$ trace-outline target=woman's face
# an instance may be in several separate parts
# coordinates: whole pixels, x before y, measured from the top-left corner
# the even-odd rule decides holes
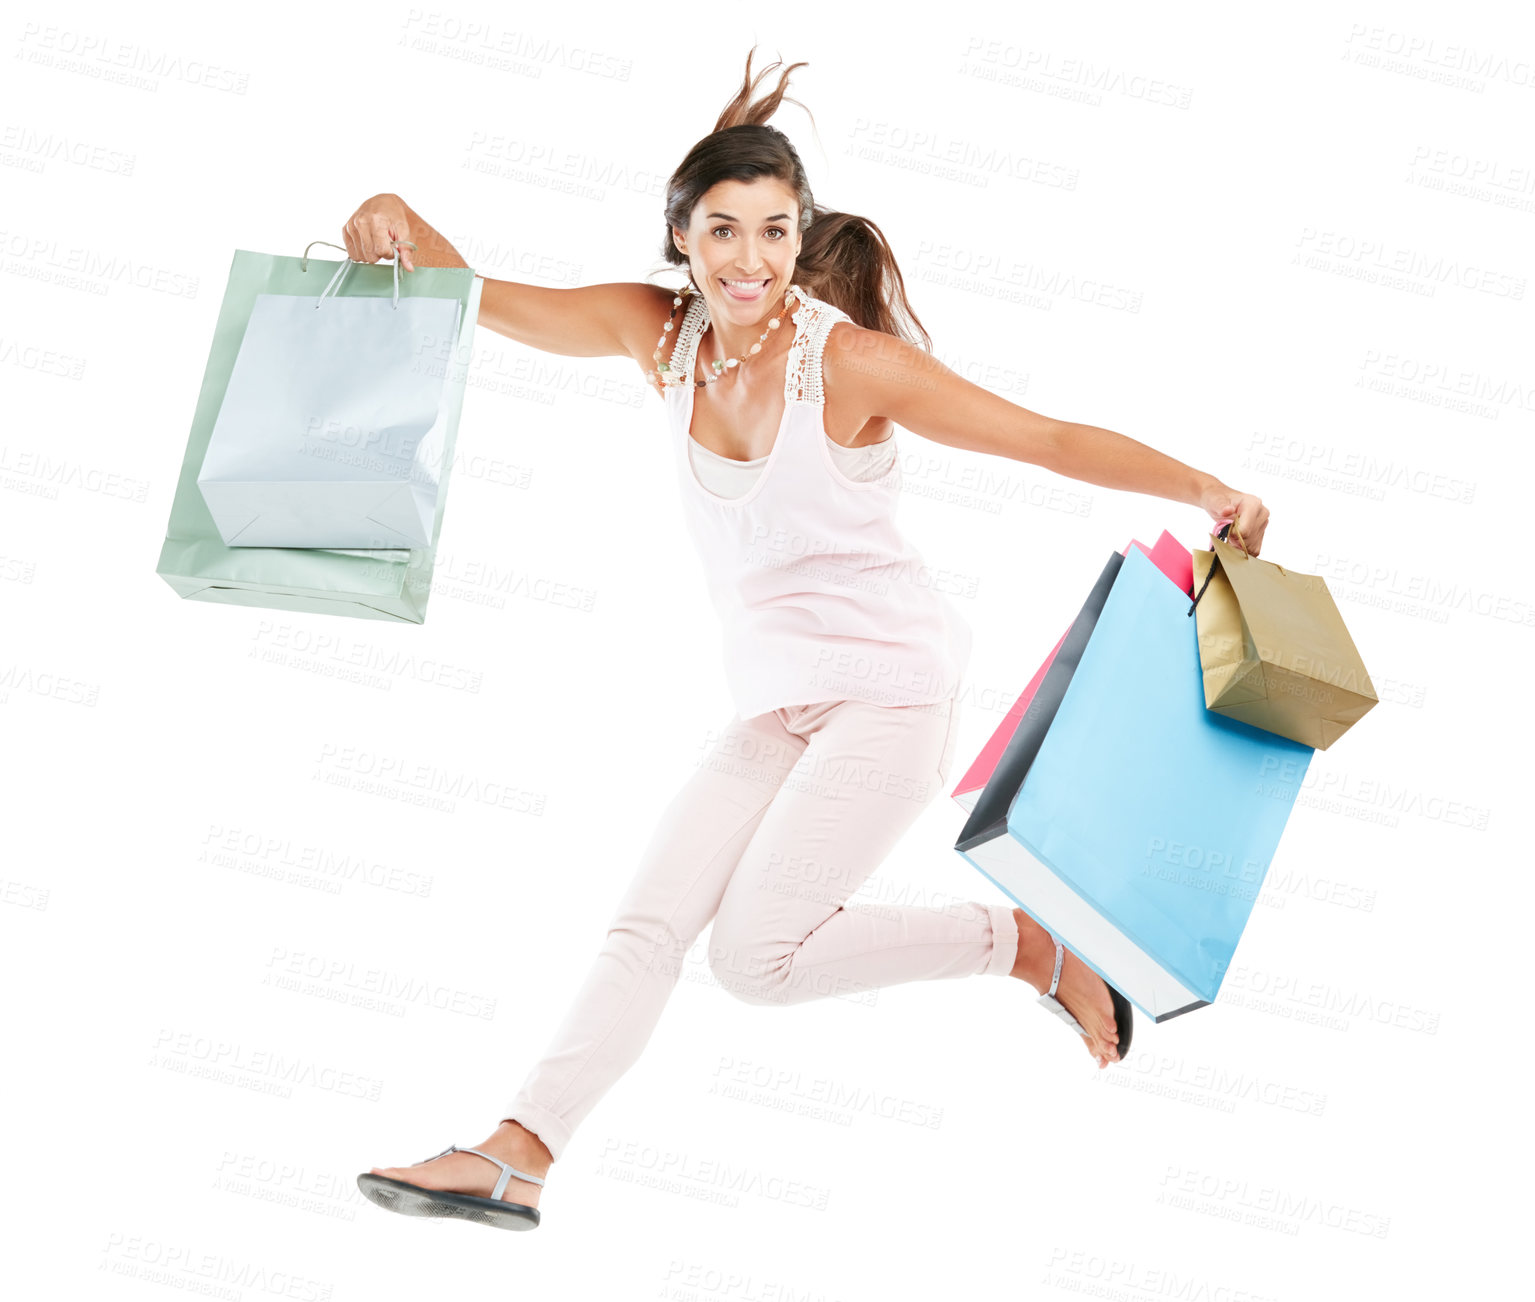
[[[723,181],[708,189],[694,206],[686,233],[674,228],[673,237],[680,251],[688,256],[694,282],[702,291],[712,320],[724,319],[743,326],[761,323],[781,309],[784,294],[790,286],[801,242],[797,226],[799,211],[793,190],[775,178],[762,177],[749,181]]]

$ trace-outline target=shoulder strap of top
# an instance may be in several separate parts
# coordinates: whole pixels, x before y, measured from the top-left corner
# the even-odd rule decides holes
[[[668,359],[670,365],[684,377],[687,383],[692,383],[698,343],[702,333],[706,308],[702,296],[690,296],[680,324],[677,329],[677,336]]]
[[[786,402],[806,402],[824,406],[822,359],[826,338],[837,321],[852,320],[846,313],[827,302],[808,296],[791,316],[795,326],[793,342],[787,358],[784,393]],[[670,363],[691,385],[696,367],[697,348],[704,328],[707,309],[702,296],[694,296],[677,329],[677,337],[671,353]]]
[[[825,342],[830,330],[839,321],[852,319],[844,312],[830,303],[808,296],[803,304],[792,315],[797,327],[794,343],[789,354],[785,382],[785,400],[825,405],[822,360]]]

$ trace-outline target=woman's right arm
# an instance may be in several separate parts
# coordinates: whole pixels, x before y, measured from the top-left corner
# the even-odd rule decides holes
[[[477,323],[535,349],[570,356],[630,356],[649,370],[651,355],[671,308],[672,291],[644,282],[620,282],[570,288],[545,287],[484,277]],[[455,248],[397,195],[383,193],[366,200],[342,227],[348,255],[355,261],[373,262],[394,257],[394,241],[411,241],[419,247],[399,249],[402,269],[409,273],[417,266],[469,266]]]

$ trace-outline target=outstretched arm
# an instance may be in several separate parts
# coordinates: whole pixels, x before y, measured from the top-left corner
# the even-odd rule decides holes
[[[912,432],[946,445],[1032,463],[1064,476],[1107,488],[1143,493],[1200,507],[1216,520],[1236,519],[1230,542],[1238,546],[1238,532],[1249,554],[1258,555],[1270,512],[1256,495],[1236,491],[1216,478],[1126,436],[1104,428],[1061,420],[1030,411],[966,380],[926,352],[899,338],[839,321],[827,336],[824,366],[826,384],[847,395],[866,420],[883,415]]]
[[[649,282],[614,282],[569,288],[540,286],[490,278],[475,272],[483,281],[477,324],[537,349],[567,356],[630,356],[646,368],[657,336],[668,316],[672,292]],[[398,246],[400,265],[409,273],[420,267],[465,267],[469,265],[450,242],[395,193],[383,193],[366,200],[342,227],[347,250],[353,260],[369,262],[392,258]]]

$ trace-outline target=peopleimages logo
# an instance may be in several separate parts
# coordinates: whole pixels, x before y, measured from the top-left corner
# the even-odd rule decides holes
[[[1466,610],[1478,615],[1526,627],[1535,627],[1535,605],[1505,594],[1492,592],[1458,581],[1443,581],[1428,575],[1405,573],[1398,568],[1318,552],[1314,565],[1324,577],[1341,581],[1364,591],[1335,593],[1347,599],[1388,607],[1402,613],[1426,616],[1435,622],[1446,623],[1450,612]]]
[[[1523,301],[1528,283],[1525,277],[1436,252],[1395,245],[1383,238],[1305,226],[1297,240],[1293,263],[1392,288],[1408,289],[1425,297],[1432,297],[1440,286],[1450,285],[1496,297]]]
[[[1382,1239],[1388,1235],[1391,1218],[1307,1194],[1173,1164],[1168,1164],[1156,1201],[1294,1235],[1302,1225],[1310,1224]]]
[[[1432,1035],[1437,1033],[1441,1014],[1392,1000],[1376,998],[1359,991],[1346,991],[1328,983],[1271,973],[1238,965],[1227,970],[1219,995],[1221,1004],[1244,1007],[1336,1030],[1348,1030],[1351,1018],[1360,1017],[1373,1023]]]
[[[1243,466],[1262,473],[1282,475],[1287,478],[1356,495],[1367,495],[1382,501],[1386,489],[1397,489],[1467,506],[1473,503],[1477,484],[1395,456],[1380,458],[1368,450],[1345,449],[1330,441],[1326,443],[1280,433],[1254,434],[1249,440],[1248,455],[1243,458]]]
[[[189,298],[197,297],[200,278],[142,261],[119,249],[105,251],[77,245],[62,244],[51,236],[39,236],[17,231],[0,231],[0,256],[14,260],[38,273],[34,276],[16,266],[6,267],[13,274],[24,274],[69,288],[78,288],[97,294],[107,294],[110,283],[125,283],[138,288]]]

